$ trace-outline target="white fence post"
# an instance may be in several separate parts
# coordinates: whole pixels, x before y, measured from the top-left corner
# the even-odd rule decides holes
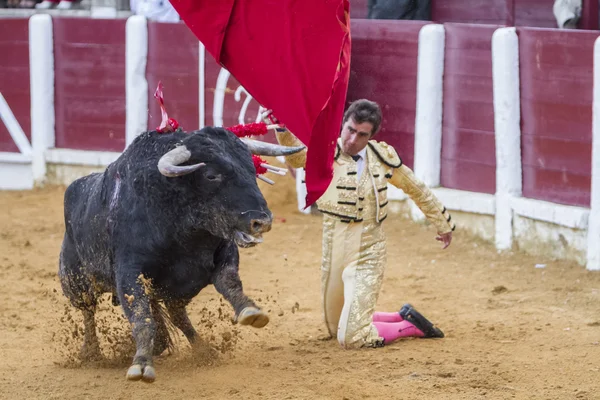
[[[591,211],[589,215],[587,249],[587,259],[586,268],[589,270],[600,270],[600,38],[597,38],[594,45],[593,82],[593,101],[592,128],[593,134],[592,157],[591,207]]]
[[[440,24],[425,25],[419,32],[416,107],[414,159],[414,174],[429,187],[436,187],[440,185],[442,125],[443,109],[442,105],[443,99],[443,80],[444,66],[445,32],[444,26]],[[418,220],[424,219],[422,212],[411,201],[411,212],[413,219]]]
[[[205,109],[205,58],[206,54],[205,47],[202,42],[199,41],[199,104],[199,125],[198,129],[202,129],[206,124]]]
[[[46,165],[45,154],[47,149],[55,146],[55,118],[54,95],[54,64],[53,41],[53,28],[51,16],[43,13],[32,16],[29,20],[29,48],[30,70],[31,118],[32,162],[32,171],[35,184],[43,184],[46,176]]]
[[[522,196],[522,165],[521,154],[520,105],[519,54],[518,36],[514,27],[497,29],[494,33],[492,39],[493,100],[494,108],[495,141],[496,153],[496,203],[495,226],[495,244],[497,249],[506,250],[512,248],[513,232],[513,215],[511,203],[511,198]]]
[[[128,18],[126,25],[126,144],[125,148],[134,140],[136,136],[148,129],[148,83],[146,79],[146,69],[148,49],[148,37],[147,22],[144,16],[136,15]]]

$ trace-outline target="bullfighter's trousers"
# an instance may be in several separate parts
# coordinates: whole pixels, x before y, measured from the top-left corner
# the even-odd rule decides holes
[[[325,323],[331,336],[336,337],[343,348],[378,347],[383,341],[372,321],[382,282],[386,258],[386,238],[381,224],[374,219],[348,223],[332,216],[324,215],[323,228],[323,251],[321,291]]]

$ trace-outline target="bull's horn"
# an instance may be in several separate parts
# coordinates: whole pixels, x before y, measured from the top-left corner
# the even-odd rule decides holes
[[[254,140],[246,138],[240,138],[247,146],[252,154],[258,155],[271,156],[285,156],[294,154],[305,149],[305,146],[301,146],[291,147],[273,144]]]
[[[163,155],[158,162],[157,166],[162,175],[169,177],[175,177],[185,175],[193,172],[205,165],[205,162],[187,166],[181,166],[179,165],[189,160],[191,156],[191,152],[183,145],[177,147]]]

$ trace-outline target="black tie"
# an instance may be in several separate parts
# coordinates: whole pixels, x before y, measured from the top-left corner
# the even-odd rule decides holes
[[[351,156],[354,161],[357,162],[358,162],[358,160],[362,157],[359,155],[355,155]]]

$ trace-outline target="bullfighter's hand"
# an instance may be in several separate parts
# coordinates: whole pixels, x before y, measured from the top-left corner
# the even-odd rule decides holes
[[[271,123],[276,124],[280,124],[279,120],[273,115],[272,114],[272,110],[270,109],[263,111],[262,116],[263,121],[268,124]]]
[[[438,233],[438,235],[436,238],[436,240],[441,241],[443,244],[443,249],[445,249],[451,244],[452,238],[452,232],[442,234]]]

